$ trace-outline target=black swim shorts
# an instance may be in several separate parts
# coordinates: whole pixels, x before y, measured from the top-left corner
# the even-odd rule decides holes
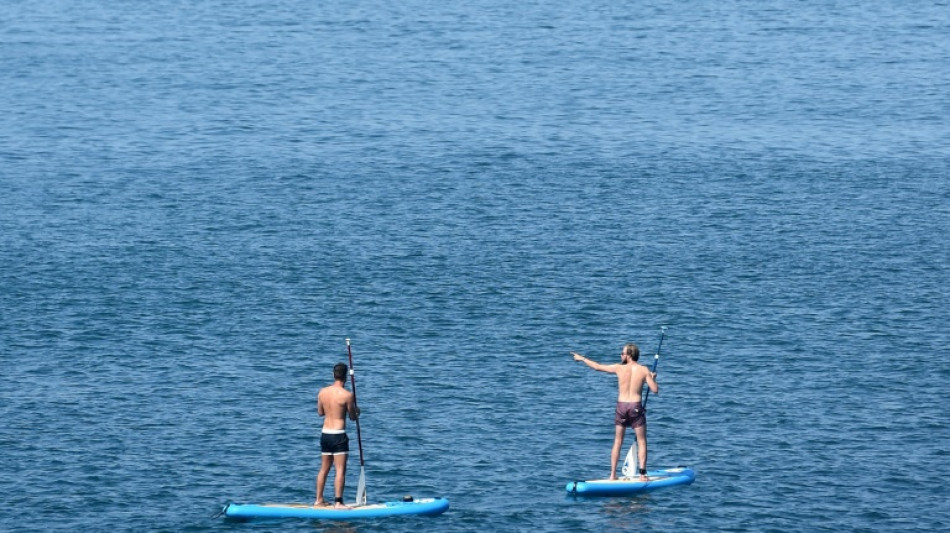
[[[332,431],[328,432],[324,430],[321,435],[320,443],[322,455],[338,455],[347,454],[349,450],[349,440],[345,432],[341,430],[338,432]]]

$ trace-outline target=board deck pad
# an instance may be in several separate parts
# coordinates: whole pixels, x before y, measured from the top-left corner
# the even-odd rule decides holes
[[[587,496],[622,496],[646,492],[666,487],[691,484],[695,478],[695,472],[689,467],[677,467],[665,469],[651,470],[647,472],[647,481],[640,481],[639,476],[629,477],[624,477],[614,480],[604,479],[568,482],[565,488],[570,495]]]
[[[231,518],[300,518],[340,520],[375,518],[404,515],[413,515],[432,516],[444,513],[450,507],[446,498],[421,498],[410,501],[393,501],[352,507],[347,509],[337,509],[331,506],[321,507],[296,503],[281,503],[247,504],[228,503],[222,511],[225,516]]]

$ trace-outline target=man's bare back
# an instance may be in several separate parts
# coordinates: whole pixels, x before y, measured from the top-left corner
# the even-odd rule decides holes
[[[636,362],[631,362],[627,364],[620,364],[612,365],[617,376],[618,382],[618,402],[640,402],[643,385],[652,381],[651,390],[657,393],[657,387],[648,368]]]
[[[324,417],[323,430],[345,430],[347,416],[354,421],[358,417],[358,412],[352,392],[346,390],[339,381],[332,385],[322,388],[318,395],[318,414]]]

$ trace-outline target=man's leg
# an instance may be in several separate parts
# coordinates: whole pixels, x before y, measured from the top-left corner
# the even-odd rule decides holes
[[[617,478],[616,471],[621,449],[623,444],[625,428],[621,425],[615,425],[615,438],[611,454],[611,467],[609,480],[613,480]]]
[[[349,508],[341,502],[344,494],[347,454],[339,454],[333,456],[333,462],[335,470],[334,492],[335,494],[335,503],[334,507],[339,508]]]
[[[637,440],[638,450],[638,458],[641,471],[646,470],[647,456],[647,452],[648,450],[647,445],[646,426],[645,425],[634,428]],[[645,475],[641,474],[640,479],[644,481],[647,479]]]
[[[323,495],[326,481],[330,469],[333,464],[333,456],[329,455],[321,455],[321,467],[316,480],[316,498],[314,506],[320,506],[325,505]]]

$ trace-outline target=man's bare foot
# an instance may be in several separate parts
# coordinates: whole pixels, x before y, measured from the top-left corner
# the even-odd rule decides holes
[[[334,509],[351,509],[351,507],[339,502],[338,502],[334,504]]]
[[[313,505],[313,507],[323,507],[327,506],[327,504],[324,500],[320,499],[317,499]]]
[[[613,481],[617,480],[616,474],[612,474],[608,479],[609,481]]]
[[[646,475],[640,474],[639,477],[639,481],[644,482],[649,481],[649,479]]]

